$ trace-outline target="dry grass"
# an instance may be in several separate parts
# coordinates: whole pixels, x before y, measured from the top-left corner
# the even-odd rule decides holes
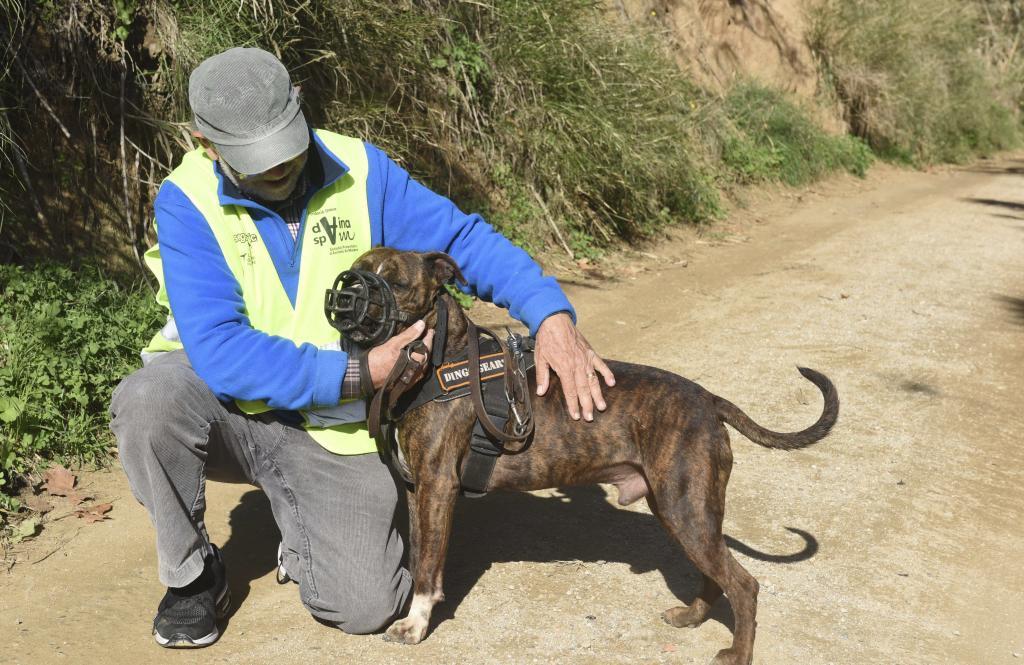
[[[667,224],[702,223],[718,214],[720,191],[736,182],[767,180],[801,183],[839,168],[862,173],[869,158],[859,144],[824,134],[800,107],[775,91],[743,83],[721,99],[699,88],[676,67],[660,35],[610,22],[598,0],[336,0],[321,2],[290,0],[162,0],[105,2],[57,0],[29,5],[0,0],[9,25],[28,34],[2,33],[14,68],[1,77],[0,188],[26,194],[3,197],[13,209],[5,228],[6,260],[99,258],[128,269],[152,237],[149,203],[159,182],[188,146],[187,73],[205,57],[234,45],[260,46],[278,54],[302,85],[307,112],[315,125],[363,137],[381,146],[419,178],[463,207],[480,211],[516,241],[532,250],[558,243],[573,254],[592,255],[615,243],[649,236]],[[1017,0],[983,0],[988,14],[940,0],[847,2],[820,0],[814,34],[820,59],[855,132],[881,154],[917,162],[957,158],[1006,146],[1017,130],[997,80],[1020,80],[1017,35],[1000,26],[1015,9]],[[935,10],[920,19],[925,4]]]
[[[996,26],[999,5],[1015,4],[983,1],[953,2],[949,0],[821,0],[812,5],[810,43],[819,60],[824,77],[841,104],[852,132],[866,141],[880,155],[914,163],[956,161],[1010,147],[1019,140],[1019,124],[1016,117],[1020,86],[1012,83],[1020,63],[1015,46],[1003,48],[1003,30]],[[984,50],[986,29],[991,50]]]

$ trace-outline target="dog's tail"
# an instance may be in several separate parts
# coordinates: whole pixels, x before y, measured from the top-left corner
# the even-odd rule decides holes
[[[768,448],[790,450],[802,448],[814,443],[825,437],[836,422],[838,416],[839,404],[837,392],[831,381],[825,376],[816,371],[798,366],[799,372],[818,387],[824,398],[824,410],[815,424],[799,432],[791,433],[779,433],[768,430],[760,426],[735,405],[723,398],[714,396],[716,406],[719,418],[730,425],[753,442]]]

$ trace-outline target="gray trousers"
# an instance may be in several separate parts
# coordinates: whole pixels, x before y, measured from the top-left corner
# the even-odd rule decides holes
[[[135,498],[145,506],[156,530],[159,577],[166,586],[182,587],[199,576],[210,545],[204,523],[206,479],[254,484],[265,491],[282,536],[285,569],[299,582],[302,603],[317,618],[349,633],[364,634],[383,628],[402,608],[411,588],[411,576],[402,565],[403,544],[395,523],[398,488],[386,465],[375,455],[341,456],[326,451],[301,428],[286,425],[270,417],[245,415],[232,404],[221,403],[192,369],[183,351],[165,354],[123,380],[114,391],[111,407],[111,428],[117,438],[121,460]]]

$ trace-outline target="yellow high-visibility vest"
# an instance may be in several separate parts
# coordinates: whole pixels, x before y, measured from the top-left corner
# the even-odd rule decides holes
[[[307,206],[306,221],[302,227],[300,271],[294,309],[256,227],[245,206],[221,205],[218,196],[218,179],[210,159],[202,148],[189,152],[167,178],[183,192],[207,221],[230,269],[240,286],[248,318],[254,329],[292,340],[297,345],[309,343],[321,348],[339,340],[339,333],[328,322],[324,312],[324,294],[333,284],[339,273],[350,268],[355,259],[370,248],[371,234],[366,188],[368,164],[365,148],[361,140],[317,130],[317,137],[350,169],[343,176],[314,195]],[[376,446],[363,421],[326,428],[313,426],[306,423],[305,428],[317,442],[333,453],[349,455],[376,452]],[[145,260],[161,284],[156,299],[170,312],[158,244],[146,251]],[[143,352],[143,356],[182,348],[180,341],[165,328],[157,333]],[[250,415],[271,410],[263,401],[237,401],[239,408]],[[323,241],[325,224],[331,225],[330,242]]]

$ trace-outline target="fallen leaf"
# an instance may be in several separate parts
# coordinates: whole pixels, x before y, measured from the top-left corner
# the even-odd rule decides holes
[[[73,489],[77,478],[68,470],[61,466],[56,466],[49,469],[44,475],[44,482],[43,486],[48,493],[55,496],[67,496]]]
[[[77,510],[75,514],[78,518],[83,519],[86,523],[90,524],[107,519],[107,515],[112,509],[112,504],[108,503],[104,503]]]
[[[11,543],[18,543],[28,538],[31,538],[35,536],[38,528],[38,521],[34,518],[23,520],[14,530],[11,537]]]
[[[71,502],[72,506],[76,506],[95,497],[80,492],[76,489],[67,494],[67,499]]]
[[[33,495],[29,497],[25,500],[25,505],[32,511],[44,514],[53,510],[53,506],[45,497]]]

